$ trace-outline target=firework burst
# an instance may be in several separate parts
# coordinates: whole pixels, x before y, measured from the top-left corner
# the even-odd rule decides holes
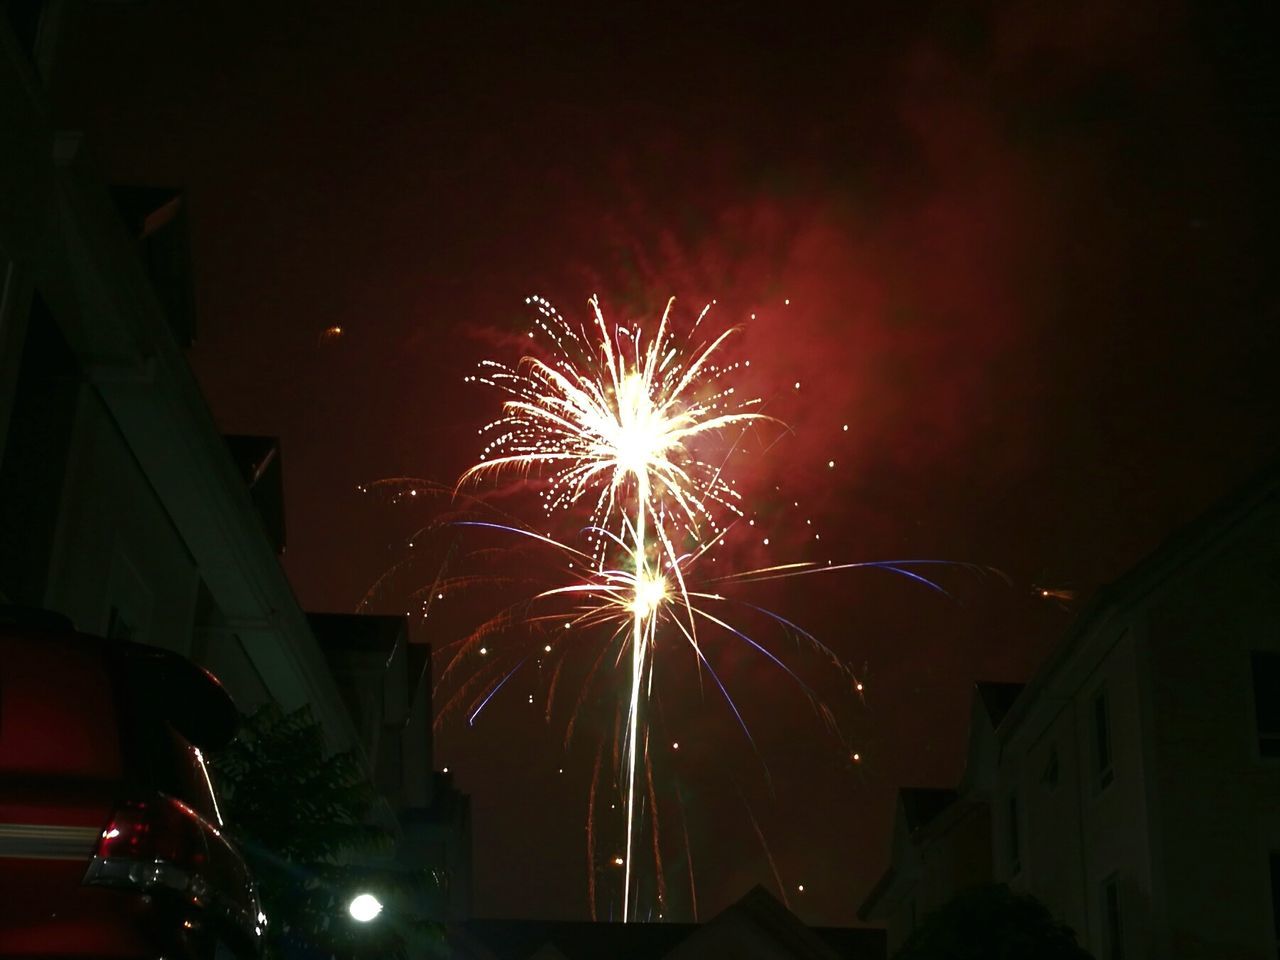
[[[557,558],[549,584],[527,563],[501,581],[524,597],[440,651],[450,656],[436,683],[438,688],[477,653],[487,664],[464,680],[443,704],[436,721],[462,710],[471,724],[524,664],[554,649],[539,639],[542,652],[495,647],[495,640],[518,627],[545,637],[549,631],[585,641],[595,651],[566,728],[566,747],[591,684],[601,674],[626,675],[627,698],[617,711],[613,763],[624,779],[625,855],[612,858],[623,871],[622,919],[632,919],[638,806],[648,802],[660,907],[664,891],[652,766],[649,760],[649,701],[654,691],[654,652],[661,636],[689,649],[699,677],[709,676],[754,749],[756,742],[706,652],[698,628],[741,641],[795,681],[856,765],[861,757],[844,742],[832,711],[778,655],[739,624],[744,619],[769,625],[804,642],[847,677],[849,692],[860,698],[864,685],[835,653],[796,623],[756,603],[735,597],[735,587],[774,580],[856,569],[880,569],[947,594],[926,572],[940,561],[798,562],[709,575],[708,557],[746,512],[728,465],[743,436],[766,420],[759,398],[740,398],[731,375],[750,361],[726,362],[719,356],[734,330],[698,339],[707,307],[684,338],[672,332],[670,300],[651,339],[639,326],[610,325],[593,297],[591,325],[571,325],[543,298],[532,297],[539,318],[530,336],[542,352],[512,366],[489,360],[469,379],[505,393],[501,415],[479,431],[486,441],[480,460],[462,475],[451,495],[513,473],[535,490],[548,517],[571,514],[582,546],[574,546],[507,515],[494,519],[452,518],[447,526],[499,530]],[[500,585],[493,578],[440,575],[416,600]],[[592,772],[587,828],[589,861],[595,863],[594,813],[604,744]],[[562,655],[551,673],[546,706],[549,721],[565,659]],[[493,560],[520,551],[483,551]],[[594,872],[588,886],[595,916]]]
[[[733,330],[693,347],[678,342],[670,328],[670,299],[654,336],[646,341],[640,327],[609,326],[595,297],[591,299],[595,328],[573,327],[542,297],[529,298],[539,313],[538,327],[554,346],[551,360],[528,356],[515,367],[488,360],[472,379],[507,392],[502,416],[481,429],[489,438],[479,462],[463,475],[458,486],[504,471],[537,472],[546,485],[540,493],[548,513],[591,502],[591,568],[603,579],[595,593],[630,614],[630,690],[627,727],[626,852],[624,871],[623,920],[629,919],[637,777],[640,754],[642,700],[659,611],[675,586],[688,612],[687,636],[697,650],[694,612],[681,570],[677,539],[701,543],[720,534],[717,509],[741,516],[740,497],[720,464],[698,456],[694,442],[764,418],[752,409],[760,399],[737,400],[735,388],[722,381],[737,365],[720,366],[716,355]],[[616,545],[627,562],[623,572],[605,568]],[[710,307],[706,306],[694,326],[695,334]]]
[[[719,531],[717,508],[741,517],[740,496],[724,473],[724,464],[701,458],[692,450],[695,440],[767,418],[752,409],[760,404],[759,398],[738,399],[736,388],[724,381],[740,364],[719,365],[716,355],[734,329],[693,347],[676,339],[668,321],[673,300],[668,302],[655,336],[646,342],[640,327],[608,326],[596,298],[592,298],[594,328],[572,327],[544,298],[529,298],[540,314],[537,327],[550,341],[554,352],[550,361],[527,356],[515,368],[496,361],[483,361],[480,373],[469,378],[507,392],[502,416],[480,430],[489,438],[478,463],[463,474],[458,487],[502,471],[537,472],[546,485],[540,493],[548,514],[593,500],[591,524],[601,531],[615,530],[635,545],[654,535],[670,559],[677,554],[671,538],[681,532],[698,541]],[[603,562],[609,538],[598,535],[594,563]],[[708,304],[693,327],[695,335],[710,308]],[[645,526],[648,517],[656,518],[651,533]]]

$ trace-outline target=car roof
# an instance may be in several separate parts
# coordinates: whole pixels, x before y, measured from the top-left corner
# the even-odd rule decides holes
[[[239,722],[239,714],[230,696],[214,675],[175,651],[125,640],[106,639],[74,631],[65,619],[53,616],[16,616],[0,607],[0,662],[20,663],[38,647],[47,652],[57,651],[57,658],[102,658],[104,684],[110,683],[109,674],[121,679],[123,695],[140,698],[148,708],[164,717],[193,745],[215,751],[232,739]],[[54,670],[59,660],[45,657],[40,660]]]

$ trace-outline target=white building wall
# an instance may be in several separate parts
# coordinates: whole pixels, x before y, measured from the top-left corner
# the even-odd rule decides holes
[[[13,377],[21,340],[14,316],[26,316],[32,288],[39,292],[78,366],[106,408],[173,527],[177,529],[237,646],[223,647],[217,654],[241,670],[247,686],[264,687],[286,710],[311,703],[333,750],[356,749],[369,767],[333,679],[260,524],[251,501],[155,295],[133,241],[97,171],[80,147],[80,134],[56,127],[43,86],[4,18],[0,16],[0,116],[5,117],[5,148],[0,154],[5,206],[0,222],[0,265],[5,269],[4,302],[0,306],[0,415],[8,418]],[[105,587],[141,609],[154,637],[157,628],[176,637],[179,623],[186,622],[183,644],[212,642],[204,625],[192,621],[196,581],[184,578],[176,597],[153,592],[144,569],[152,562],[133,555],[118,563],[105,544],[105,531],[89,517],[64,527],[70,539],[59,553],[61,594],[51,598],[55,607],[65,606],[81,627],[100,630]],[[75,538],[84,535],[90,554],[111,555],[114,566],[92,571],[89,581],[74,589],[66,586],[77,563]],[[146,551],[151,532],[137,530],[138,538],[120,542],[122,551]],[[18,594],[27,603],[51,594],[43,583],[35,599]]]
[[[1055,917],[1082,934],[1087,928],[1084,864],[1086,860],[1081,827],[1084,812],[1081,753],[1077,738],[1078,708],[1074,699],[1061,702],[1056,711],[1049,711],[1043,726],[1020,761],[1019,794],[1022,874],[1012,882],[1022,888],[1031,887],[1053,910]],[[1003,832],[997,835],[1006,856],[1000,862],[1007,871],[1009,858],[1008,797],[1003,795],[1000,816]],[[1052,782],[1051,764],[1056,765],[1056,783]]]
[[[1149,955],[1151,900],[1151,882],[1147,809],[1148,804],[1141,746],[1143,737],[1135,653],[1136,634],[1130,622],[1121,627],[1109,629],[1111,644],[1097,670],[1087,677],[1075,696],[1077,751],[1081,772],[1079,791],[1083,807],[1084,887],[1089,948],[1102,960],[1112,956],[1104,886],[1113,878],[1117,888],[1120,917],[1120,952],[1125,957]],[[1105,698],[1111,757],[1109,783],[1104,780],[1099,767],[1095,708],[1099,697]]]
[[[1275,573],[1280,532],[1273,506],[1258,525],[1164,590],[1154,602],[1149,626],[1155,723],[1155,804],[1166,876],[1169,953],[1182,958],[1274,960],[1277,950],[1272,914],[1268,856],[1280,848],[1280,761],[1258,756],[1250,651],[1280,651],[1280,601]]]
[[[165,647],[187,655],[191,654],[194,607],[198,583],[196,565],[93,387],[81,388],[63,487],[44,605],[69,616],[79,629],[104,636],[113,630],[139,642]]]
[[[1039,688],[1013,729],[1005,734],[993,818],[993,856],[998,878],[1044,901],[1056,917],[1074,929],[1080,943],[1102,960],[1111,956],[1104,893],[1105,884],[1114,879],[1119,893],[1123,957],[1146,956],[1151,933],[1151,892],[1150,847],[1135,634],[1129,623],[1104,620],[1084,636]],[[1101,776],[1096,731],[1096,700],[1105,697],[1111,776]],[[1019,821],[1017,871],[1014,864],[1010,798],[1016,794]],[[1054,788],[1046,776],[1054,751],[1057,755],[1058,783]]]
[[[990,799],[992,879],[1040,898],[1098,960],[1275,960],[1280,954],[1280,890],[1273,890],[1271,858],[1280,856],[1280,758],[1262,755],[1251,654],[1280,651],[1280,467],[1274,465],[1259,480],[1183,531],[1099,598],[1005,714],[993,737],[974,727],[961,794],[966,800]],[[904,905],[919,892],[935,890],[946,870],[927,856],[921,864],[897,841],[893,853],[895,880],[876,912],[888,921],[891,949],[901,940]],[[1111,777],[1101,778],[1095,704],[1100,691],[1106,694]],[[1113,878],[1117,895],[1114,924],[1104,891]],[[1010,800],[1015,794],[1018,841],[1015,859]],[[1056,752],[1056,786],[1048,769]]]
[[[1170,548],[1140,576],[1132,576],[1033,683],[1000,734],[1002,749],[993,797],[993,861],[996,877],[1043,900],[1099,960],[1115,956],[1105,888],[1113,878],[1118,892],[1120,949],[1123,958],[1274,960],[1278,953],[1268,858],[1280,849],[1280,761],[1259,756],[1250,653],[1261,650],[1280,651],[1280,517],[1272,499]],[[1111,776],[1101,776],[1095,703],[1100,694],[1106,697]],[[1018,796],[1019,868],[1013,865],[1009,797]],[[1056,748],[1057,786],[1046,774]]]

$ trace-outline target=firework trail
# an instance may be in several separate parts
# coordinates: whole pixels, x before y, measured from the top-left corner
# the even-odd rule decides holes
[[[788,563],[707,578],[698,565],[744,514],[742,499],[726,469],[731,452],[748,429],[770,419],[760,412],[760,398],[739,399],[730,375],[748,362],[721,362],[718,355],[734,330],[694,342],[709,307],[702,310],[687,339],[672,333],[670,300],[652,339],[639,328],[608,324],[593,297],[591,326],[569,324],[545,299],[530,298],[540,317],[531,335],[546,357],[525,357],[515,367],[489,360],[469,379],[505,393],[501,415],[479,431],[486,439],[480,461],[463,474],[453,492],[511,473],[534,486],[548,517],[579,508],[578,529],[586,541],[581,549],[515,521],[452,520],[449,526],[501,530],[563,560],[563,579],[490,617],[461,641],[446,646],[453,654],[437,680],[440,686],[475,650],[485,656],[489,640],[514,626],[587,630],[606,636],[583,683],[567,725],[566,745],[594,677],[609,666],[628,677],[625,723],[614,737],[614,769],[625,767],[625,857],[613,861],[623,867],[623,921],[631,919],[638,809],[647,794],[653,825],[653,856],[660,861],[646,706],[652,693],[655,643],[659,627],[688,644],[700,676],[709,676],[753,747],[751,732],[699,642],[699,624],[739,639],[793,679],[834,734],[840,736],[833,713],[777,655],[734,623],[736,612],[764,621],[805,642],[848,676],[850,688],[861,693],[862,684],[847,665],[810,633],[782,615],[730,595],[732,585],[859,569],[882,570],[947,594],[923,569],[940,561],[908,560],[836,564]],[[490,667],[462,683],[436,719],[465,708],[470,724],[529,657],[490,657]],[[594,800],[599,784],[601,751],[593,771],[588,812],[588,858],[595,862]],[[435,582],[430,590],[452,591],[478,582],[463,576]],[[549,717],[564,659],[554,668],[546,710]],[[594,867],[588,877],[593,916],[596,896]],[[713,458],[704,449],[718,442],[722,451]],[[509,583],[534,581],[527,570]],[[658,876],[658,898],[665,899],[663,877]]]
[[[516,367],[486,360],[475,380],[508,393],[501,416],[480,431],[490,437],[479,462],[461,477],[459,487],[500,471],[539,472],[547,488],[541,492],[548,513],[591,501],[592,567],[604,580],[601,593],[630,610],[630,691],[626,732],[627,770],[623,921],[629,920],[635,826],[636,782],[641,756],[642,692],[650,675],[657,611],[669,594],[668,571],[690,612],[687,636],[697,650],[695,624],[674,541],[678,536],[698,543],[718,535],[717,507],[741,516],[738,491],[723,476],[723,466],[698,457],[691,442],[764,417],[751,409],[760,399],[736,401],[735,388],[718,382],[737,365],[720,367],[714,358],[732,330],[690,349],[676,341],[668,323],[673,299],[669,300],[655,336],[646,342],[642,330],[606,324],[597,299],[591,298],[595,325],[591,333],[571,325],[542,298],[530,298],[541,316],[537,326],[554,346],[551,361],[526,356]],[[626,566],[618,571],[605,568],[613,547],[619,548]],[[696,331],[710,305],[693,325]]]

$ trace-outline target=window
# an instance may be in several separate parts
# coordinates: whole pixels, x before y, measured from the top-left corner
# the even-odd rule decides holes
[[[1124,955],[1118,878],[1117,874],[1112,874],[1102,883],[1102,902],[1104,949],[1101,960],[1123,960]]]
[[[1019,814],[1016,791],[1010,795],[1008,803],[1008,835],[1010,868],[1011,876],[1020,873],[1020,851]]]
[[[1263,758],[1280,758],[1280,651],[1254,651],[1251,655],[1254,706],[1259,754]]]
[[[1109,707],[1106,689],[1101,689],[1093,696],[1091,714],[1095,783],[1096,790],[1104,789],[1113,781],[1111,737]]]

